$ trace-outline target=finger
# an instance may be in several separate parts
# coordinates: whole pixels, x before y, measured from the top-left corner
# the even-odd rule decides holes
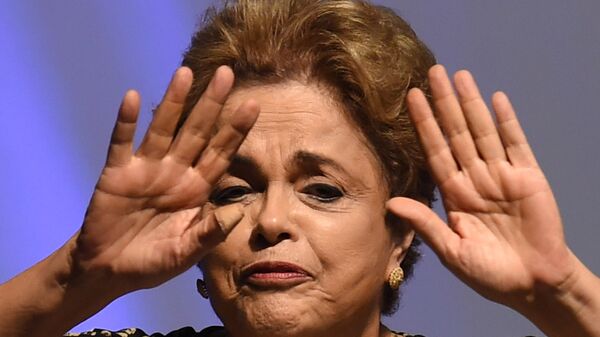
[[[205,180],[210,184],[214,184],[230,165],[231,160],[258,117],[259,111],[259,106],[255,101],[251,100],[241,105],[232,117],[230,122],[221,127],[217,134],[213,137],[196,165],[196,169],[199,170]]]
[[[440,65],[434,65],[429,72],[429,77],[436,113],[441,122],[441,126],[444,133],[448,139],[452,153],[461,167],[466,167],[473,160],[479,158],[477,151],[470,133],[460,105],[457,99],[445,69]]]
[[[190,164],[195,162],[197,158],[207,145],[209,141],[214,124],[221,111],[234,82],[234,75],[230,67],[222,66],[217,69],[206,90],[192,110],[186,121],[179,132],[169,152],[175,159],[181,162]]]
[[[241,220],[244,215],[244,207],[240,204],[232,204],[216,209],[214,213],[214,217],[223,234],[228,235],[233,229]]]
[[[537,168],[539,167],[534,154],[527,140],[524,132],[516,116],[516,114],[506,94],[497,91],[492,97],[492,105],[495,112],[498,125],[499,134],[504,145],[506,153],[511,164],[522,167],[530,167]]]
[[[398,217],[404,219],[434,251],[440,258],[444,260],[449,256],[450,252],[455,251],[459,244],[460,239],[459,235],[450,229],[437,215],[434,211],[424,204],[413,199],[401,197],[396,197],[389,200],[386,204],[388,210]]]
[[[484,101],[481,96],[476,83],[471,74],[467,70],[463,70],[456,73],[455,78],[455,84],[463,111],[471,134],[475,142],[476,147],[480,156],[486,161],[505,160],[506,155],[495,124],[489,111]]]
[[[107,158],[107,166],[122,166],[128,164],[132,155],[133,143],[140,106],[140,98],[138,93],[132,89],[126,92],[120,107],[118,115],[111,137]]]
[[[224,240],[235,227],[240,223],[244,216],[244,209],[242,205],[238,204],[231,204],[217,209],[205,218],[190,227],[185,234],[185,239],[183,246],[186,256],[189,256],[190,260],[188,264],[195,264],[212,248]]]
[[[407,96],[407,102],[409,114],[418,134],[422,146],[425,152],[431,170],[436,182],[440,185],[458,171],[458,167],[438,124],[433,115],[431,108],[422,91],[418,89],[411,89]]]
[[[181,67],[175,73],[171,81],[161,102],[155,112],[152,120],[138,151],[138,155],[153,158],[162,158],[167,152],[172,142],[175,129],[183,108],[187,94],[190,89],[192,81],[192,73],[190,69],[186,67]]]

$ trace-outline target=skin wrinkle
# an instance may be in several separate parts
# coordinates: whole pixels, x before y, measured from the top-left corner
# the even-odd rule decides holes
[[[375,149],[362,133],[361,129],[356,125],[354,121],[347,113],[343,104],[339,103],[331,88],[315,80],[302,78],[299,80],[288,80],[281,83],[271,84],[253,83],[253,85],[242,83],[236,85],[229,97],[235,96],[238,91],[256,87],[260,87],[271,95],[275,95],[274,91],[280,88],[291,88],[300,86],[310,88],[321,97],[317,100],[310,98],[293,95],[286,97],[286,100],[281,100],[278,104],[271,106],[269,102],[261,104],[261,122],[254,125],[253,130],[268,133],[287,127],[287,123],[291,123],[290,132],[296,132],[296,137],[302,137],[303,131],[305,127],[303,121],[312,117],[315,113],[310,107],[316,104],[323,104],[328,105],[327,111],[345,111],[341,114],[338,114],[341,123],[346,122],[355,131],[354,138],[364,145],[372,154],[376,153]],[[223,117],[217,121],[216,126],[220,127],[230,118],[232,113],[236,110],[237,106],[232,106],[232,100],[227,100],[224,105],[223,113]],[[376,169],[378,175],[384,177],[384,171],[379,160],[374,156],[367,156],[356,159],[363,160],[367,158]],[[291,117],[282,121],[275,118],[280,111],[283,111]],[[333,128],[328,131],[330,137],[335,137],[339,132],[338,128]],[[384,189],[386,194],[389,194],[389,190],[387,180],[386,183],[377,187]],[[276,125],[269,125],[269,121],[275,124]],[[293,118],[295,114],[297,118]]]
[[[378,332],[382,289],[389,271],[398,264],[410,242],[394,236],[386,225],[384,207],[388,195],[378,188],[385,184],[374,154],[363,142],[362,136],[337,107],[329,103],[330,99],[317,88],[296,83],[283,85],[259,86],[240,89],[230,94],[221,118],[225,121],[238,104],[250,98],[256,99],[261,108],[261,114],[239,150],[237,159],[227,175],[218,182],[217,190],[239,185],[251,188],[234,201],[244,205],[244,217],[227,238],[200,262],[215,312],[231,330],[230,335],[238,337],[251,330],[257,333],[252,336],[332,336],[331,331],[338,331],[340,336],[359,331],[370,334]],[[241,270],[252,263],[271,260],[292,262],[307,270],[313,278],[292,288],[259,290],[247,285],[240,277]],[[342,196],[331,202],[316,201],[305,189],[313,184],[326,184],[342,190]],[[204,216],[219,206],[211,201],[203,209]],[[404,232],[403,238],[411,236]]]
[[[353,177],[339,163],[321,154],[301,150],[295,152],[289,162],[285,167],[286,172],[296,180],[308,179],[312,177],[315,182],[333,180],[348,198],[353,200],[357,200],[366,195],[373,192],[373,189],[363,184],[359,177]],[[238,154],[234,158],[228,172],[217,182],[215,190],[221,191],[230,186],[240,185],[249,187],[259,191],[264,191],[267,179],[265,174],[261,168],[253,159],[246,156],[242,156]],[[242,202],[247,204],[249,202],[248,198],[254,198],[253,194],[243,198]],[[314,206],[319,206],[313,202]]]

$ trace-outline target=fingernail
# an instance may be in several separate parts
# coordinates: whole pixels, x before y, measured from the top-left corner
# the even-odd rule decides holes
[[[222,207],[218,208],[215,212],[215,216],[216,220],[222,231],[227,236],[239,222],[240,222],[244,215],[243,206],[240,204],[232,204]]]
[[[217,75],[223,70],[220,69],[224,66],[219,66],[215,71],[213,74],[213,78],[212,76],[211,81],[212,82],[210,85],[215,88],[219,88],[221,85],[221,76]]]

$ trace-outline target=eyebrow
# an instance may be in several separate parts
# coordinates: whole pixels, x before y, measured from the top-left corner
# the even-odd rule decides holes
[[[301,150],[294,153],[291,162],[293,166],[292,172],[299,167],[306,171],[305,173],[313,175],[319,175],[323,174],[322,168],[326,166],[330,167],[348,177],[351,177],[347,170],[339,163],[333,159],[316,153]],[[260,166],[252,157],[236,154],[232,159],[231,165],[228,170],[231,175],[241,177],[250,175],[263,181],[266,181],[266,175]]]
[[[267,180],[265,173],[255,160],[251,157],[238,154],[235,154],[232,159],[229,167],[227,171],[230,175],[255,181],[259,181],[263,182]]]
[[[348,177],[350,177],[350,175],[341,164],[334,160],[330,158],[312,152],[304,151],[297,151],[294,155],[293,162],[300,166],[309,171],[313,174],[322,173],[321,167],[328,166],[342,173]]]

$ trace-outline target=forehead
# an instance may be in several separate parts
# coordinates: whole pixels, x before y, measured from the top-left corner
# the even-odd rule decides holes
[[[347,120],[341,109],[331,97],[328,91],[315,85],[306,85],[293,81],[289,81],[281,84],[244,87],[236,89],[232,92],[225,103],[220,123],[229,118],[233,113],[245,100],[253,99],[259,102],[261,113],[252,131],[259,132],[271,132],[283,129],[290,131],[300,131],[306,133],[316,129],[323,130],[340,131],[347,128],[354,134],[356,130]]]
[[[339,104],[335,102],[327,90],[315,85],[307,85],[297,82],[287,82],[282,84],[239,88],[232,92],[225,104],[220,124],[227,120],[242,103],[249,99],[255,99],[260,104],[260,113],[257,121],[238,152],[246,156],[269,158],[276,156],[284,161],[293,158],[298,151],[315,153],[323,157],[331,158],[347,168],[361,170],[379,171],[379,165],[360,131],[348,118]],[[372,177],[380,174],[371,174]]]

